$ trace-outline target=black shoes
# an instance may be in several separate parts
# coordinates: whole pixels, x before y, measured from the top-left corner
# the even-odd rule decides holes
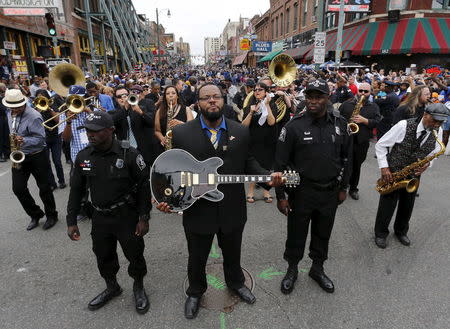
[[[58,220],[58,218],[56,217],[48,217],[42,228],[45,230],[49,229],[55,225]]]
[[[404,235],[399,234],[395,234],[395,235],[400,243],[405,246],[410,246],[411,243],[410,240],[406,234]]]
[[[121,295],[122,291],[121,287],[116,283],[117,284],[113,287],[109,287],[93,299],[88,305],[88,309],[92,311],[96,310],[102,307],[111,300],[115,297]]]
[[[199,310],[200,302],[200,297],[197,297],[189,296],[186,301],[185,303],[184,314],[187,319],[194,319],[197,315]]]
[[[240,288],[236,289],[230,289],[240,297],[241,301],[242,300],[248,304],[252,304],[255,303],[256,299],[256,297],[252,294],[251,290],[244,285]]]
[[[359,200],[359,195],[358,191],[352,190],[350,190],[349,193],[350,197],[355,200]]]
[[[136,311],[140,314],[145,314],[148,310],[150,306],[150,303],[145,291],[143,284],[142,279],[140,280],[135,280],[133,287],[133,291],[135,300],[135,305]]]
[[[323,270],[318,270],[311,268],[309,272],[309,276],[318,283],[321,288],[325,291],[329,293],[333,293],[334,291],[334,285],[332,281],[327,276],[324,272]]]
[[[26,229],[29,231],[32,230],[38,226],[39,222],[39,219],[41,218],[32,218],[29,224]]]
[[[375,243],[379,248],[384,249],[385,249],[387,245],[386,240],[386,238],[379,237],[375,237]]]
[[[66,183],[59,183],[59,188],[62,189],[63,189],[67,186]]]
[[[298,270],[297,266],[289,266],[285,276],[282,281],[281,284],[281,292],[284,294],[289,294],[293,291],[295,282],[296,282],[298,275]]]

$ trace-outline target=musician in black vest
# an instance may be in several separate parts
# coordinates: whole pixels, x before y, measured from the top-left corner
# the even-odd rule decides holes
[[[349,121],[357,104],[363,95],[365,99],[358,115],[357,115],[351,120],[358,125],[359,129],[358,133],[353,134],[353,160],[352,171],[349,183],[350,184],[349,195],[355,200],[359,200],[358,186],[360,177],[361,167],[366,158],[369,145],[369,141],[373,135],[372,130],[377,126],[381,119],[380,111],[378,105],[369,101],[369,97],[371,92],[371,86],[367,83],[361,83],[358,90],[357,97],[346,101],[340,106],[339,110],[342,116]]]
[[[185,317],[192,320],[197,314],[201,297],[207,289],[207,284],[205,268],[213,239],[216,234],[219,245],[222,250],[224,259],[224,270],[226,285],[232,290],[244,301],[251,304],[256,300],[252,293],[244,284],[245,279],[240,264],[242,233],[247,219],[244,184],[228,184],[219,186],[220,191],[224,192],[224,199],[219,202],[212,202],[205,199],[200,199],[183,213],[183,223],[189,251],[188,270],[189,287],[186,292],[188,296],[185,305]],[[224,118],[223,111],[224,101],[219,87],[210,83],[201,86],[198,90],[198,97],[201,114],[196,119],[175,127],[173,131],[173,147],[185,150],[189,152],[200,161],[213,157],[219,157],[225,162],[219,169],[219,174],[240,174],[244,173],[261,174],[268,174],[249,153],[250,136],[247,128],[231,120]],[[275,186],[281,184],[281,174],[275,172],[273,181],[268,185]],[[169,206],[165,203],[161,203],[156,207],[161,211],[170,212]]]
[[[415,163],[418,159],[422,159],[436,153],[440,150],[440,146],[430,132],[433,129],[439,129],[438,139],[442,139],[442,130],[440,127],[447,118],[447,112],[446,106],[440,103],[427,105],[422,119],[418,121],[414,118],[400,121],[387,132],[378,142],[375,147],[379,166],[382,178],[386,182],[393,182],[392,173],[396,172],[411,164]],[[413,210],[416,192],[409,193],[403,188],[381,196],[379,202],[375,225],[375,242],[378,247],[383,249],[387,247],[386,239],[389,233],[389,225],[395,209],[398,208],[394,225],[394,232],[397,238],[403,245],[410,246],[410,241],[407,235],[409,228],[409,223]],[[419,178],[424,171],[430,166],[430,162],[415,171],[415,175]]]

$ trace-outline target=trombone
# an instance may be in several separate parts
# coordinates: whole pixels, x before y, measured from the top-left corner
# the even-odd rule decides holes
[[[51,97],[50,99],[44,96],[37,96],[33,101],[33,106],[40,112],[44,112],[50,109],[50,108],[53,104],[53,100]]]
[[[55,129],[63,123],[80,113],[84,111],[87,101],[92,99],[92,97],[85,98],[79,95],[72,95],[67,97],[66,101],[62,106],[61,104],[60,110],[63,106],[68,107],[63,111],[58,113],[54,116],[43,122],[43,126],[48,129],[51,130]],[[62,114],[67,112],[68,110],[71,114],[66,116],[66,120],[60,121],[56,124],[52,126],[47,125],[55,119],[60,117]]]

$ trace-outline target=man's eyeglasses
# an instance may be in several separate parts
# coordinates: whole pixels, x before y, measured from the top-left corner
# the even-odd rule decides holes
[[[200,102],[201,101],[208,101],[212,98],[213,100],[217,101],[223,98],[222,97],[221,95],[211,95],[213,96],[209,96],[199,97]]]
[[[265,89],[261,88],[255,88],[254,91],[256,92],[265,91]]]
[[[365,90],[359,89],[359,93],[370,93],[370,90]]]
[[[129,96],[128,92],[127,94],[116,95],[117,98],[124,98]]]

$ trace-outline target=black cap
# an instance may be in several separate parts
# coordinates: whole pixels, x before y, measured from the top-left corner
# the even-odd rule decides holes
[[[110,128],[114,126],[114,124],[112,118],[108,113],[101,111],[95,111],[89,114],[88,114],[86,118],[83,126],[79,126],[78,129],[82,129],[84,128],[93,131],[99,131],[106,128]]]
[[[399,84],[395,82],[389,80],[386,80],[382,82],[386,84],[386,85],[393,86],[398,86]]]
[[[245,85],[249,87],[255,87],[256,83],[255,83],[254,79],[248,78],[245,84]]]
[[[434,103],[429,105],[425,107],[425,112],[431,115],[432,115],[433,119],[439,121],[446,121],[448,117],[450,114],[447,108],[444,104],[440,103]]]
[[[330,92],[327,82],[322,79],[318,79],[308,83],[306,88],[305,93],[307,94],[313,91],[317,91],[328,95]]]

